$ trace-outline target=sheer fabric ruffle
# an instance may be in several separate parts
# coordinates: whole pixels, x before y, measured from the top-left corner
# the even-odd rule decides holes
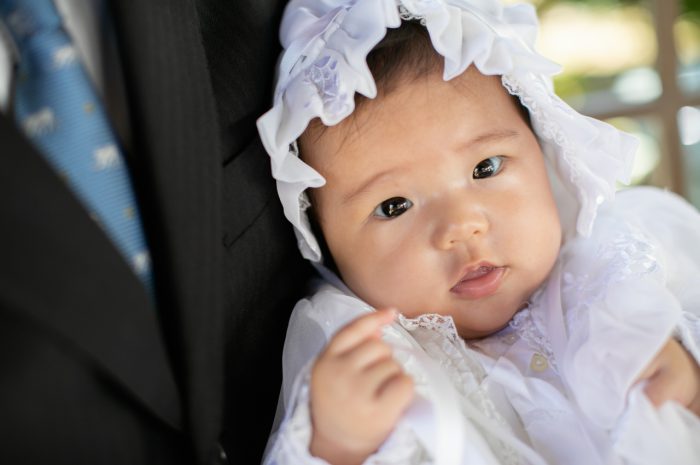
[[[376,95],[376,85],[366,63],[368,53],[385,36],[387,28],[399,28],[402,18],[419,20],[425,25],[436,52],[445,58],[443,78],[449,80],[461,74],[471,65],[484,74],[501,76],[507,91],[518,96],[531,115],[534,132],[541,142],[549,166],[568,195],[560,198],[559,208],[574,217],[566,234],[589,234],[599,205],[613,198],[617,181],[627,182],[637,141],[607,124],[580,115],[554,94],[550,77],[560,68],[533,50],[538,24],[534,9],[527,4],[504,6],[497,0],[292,0],[285,10],[280,35],[284,51],[281,57],[273,107],[257,121],[262,142],[271,158],[272,172],[286,216],[295,228],[299,247],[304,257],[315,263],[322,261],[319,245],[311,230],[306,210],[309,204],[304,190],[322,186],[326,179],[299,158],[296,141],[312,119],[319,118],[327,127],[337,124],[353,112],[356,92],[373,99]]]

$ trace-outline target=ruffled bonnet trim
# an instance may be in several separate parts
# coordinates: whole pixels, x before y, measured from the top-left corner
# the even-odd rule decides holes
[[[614,198],[616,181],[628,182],[637,143],[633,138],[604,123],[578,114],[553,93],[550,76],[558,71],[560,67],[533,51],[538,24],[534,9],[526,4],[504,7],[496,0],[292,0],[285,9],[280,34],[284,51],[280,60],[273,107],[258,120],[258,127],[263,144],[271,159],[272,170],[286,217],[294,226],[302,256],[319,264],[322,259],[319,245],[311,230],[306,210],[309,206],[304,190],[324,185],[326,179],[299,158],[296,142],[311,120],[318,117],[326,127],[337,124],[353,112],[355,92],[374,99],[377,94],[376,85],[366,62],[367,55],[385,35],[387,28],[398,28],[403,20],[418,20],[426,27],[435,50],[445,58],[443,78],[449,80],[461,74],[472,64],[484,75],[499,75],[508,92],[518,96],[530,113],[534,132],[538,136],[549,166],[576,201],[576,205],[564,205],[563,209],[576,209],[575,231],[585,236],[590,233],[599,204]]]

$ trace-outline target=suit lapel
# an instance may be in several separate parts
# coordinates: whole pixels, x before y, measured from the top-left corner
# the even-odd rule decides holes
[[[200,458],[210,453],[220,431],[222,404],[223,363],[222,356],[221,168],[220,135],[195,4],[188,0],[165,0],[142,2],[118,0],[112,2],[112,14],[123,64],[133,136],[132,155],[141,188],[140,202],[143,206],[153,259],[161,315],[169,334],[174,335],[168,342],[185,392],[187,419]]]
[[[0,113],[0,140],[3,146],[3,168],[0,172],[0,230],[4,239],[0,243],[0,294],[3,298],[2,307],[28,316],[66,348],[77,351],[115,379],[143,405],[173,427],[180,428],[182,423],[179,398],[158,326],[154,307],[143,286],[103,232],[92,220],[40,154],[19,133],[13,123]]]

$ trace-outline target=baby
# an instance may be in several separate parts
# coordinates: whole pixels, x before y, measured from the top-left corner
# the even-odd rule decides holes
[[[605,124],[578,115],[552,94],[547,78],[557,68],[532,51],[536,21],[529,6],[503,7],[494,1],[301,0],[289,2],[282,25],[283,54],[274,108],[258,121],[262,139],[270,155],[285,213],[295,227],[302,253],[318,267],[325,279],[314,296],[299,303],[291,319],[285,348],[283,400],[285,418],[270,444],[267,463],[460,463],[646,463],[698,461],[699,422],[687,409],[700,414],[700,369],[692,356],[698,357],[700,294],[697,289],[700,253],[686,250],[700,239],[700,215],[680,199],[651,189],[630,190],[612,202],[615,180],[627,178],[635,143]],[[663,409],[652,410],[648,398]],[[654,428],[670,432],[662,438]]]

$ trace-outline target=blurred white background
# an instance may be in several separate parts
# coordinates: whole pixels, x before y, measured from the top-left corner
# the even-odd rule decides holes
[[[632,184],[649,184],[670,189],[683,195],[700,208],[700,0],[525,0],[537,7],[542,26],[538,42],[539,52],[564,66],[563,72],[555,78],[556,90],[570,105],[585,114],[602,119],[637,136],[641,141]]]

